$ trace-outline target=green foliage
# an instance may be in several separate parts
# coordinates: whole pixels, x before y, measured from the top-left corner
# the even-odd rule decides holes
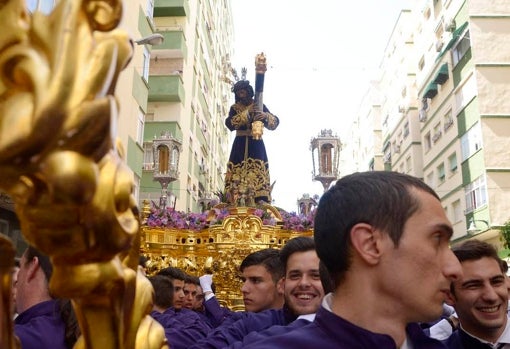
[[[510,220],[507,220],[504,225],[500,227],[501,239],[505,248],[508,249],[510,249]]]

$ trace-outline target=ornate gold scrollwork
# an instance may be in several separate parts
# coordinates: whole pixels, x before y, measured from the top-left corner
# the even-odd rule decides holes
[[[122,147],[114,142],[114,121],[117,116],[117,102],[113,94],[118,76],[131,59],[134,45],[126,33],[115,29],[121,19],[122,2],[113,0],[61,0],[50,15],[26,13],[24,1],[13,0],[0,4],[0,19],[3,23],[0,35],[0,185],[14,200],[25,240],[50,256],[55,268],[50,287],[53,294],[73,300],[82,333],[76,348],[168,348],[163,330],[148,314],[152,307],[152,288],[145,278],[137,276],[139,241],[139,215],[132,193],[132,176],[124,163]],[[2,312],[2,321],[9,323],[8,313]]]

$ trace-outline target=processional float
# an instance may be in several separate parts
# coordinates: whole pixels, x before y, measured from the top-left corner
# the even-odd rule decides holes
[[[158,219],[167,221],[177,214],[173,208],[160,207],[156,209],[146,201],[143,208],[141,252],[148,258],[148,273],[150,274],[169,266],[178,267],[191,275],[200,276],[207,273],[213,273],[217,297],[222,304],[234,310],[243,310],[244,306],[242,298],[240,278],[237,277],[240,264],[247,255],[255,251],[266,248],[281,248],[288,240],[297,236],[312,236],[312,211],[302,215],[290,214],[267,203],[256,203],[252,194],[257,190],[249,186],[253,182],[241,180],[250,176],[250,168],[247,166],[242,169],[242,177],[238,185],[232,186],[227,199],[211,208],[205,216],[198,218],[207,222],[206,226],[200,229],[186,229],[147,223]],[[255,70],[256,76],[254,101],[259,110],[263,110],[263,97],[264,77],[266,70],[266,56],[262,53],[255,56]],[[153,158],[160,163],[175,163],[171,149],[162,151],[158,141],[158,146],[153,146],[154,151]],[[263,135],[264,124],[260,121],[255,121],[250,125],[253,139],[260,140]],[[162,183],[161,164],[155,164],[154,180]],[[165,171],[164,177],[176,176],[172,169]],[[167,183],[162,188],[162,199],[167,197]],[[170,159],[161,159],[162,154],[167,154]],[[243,68],[242,76],[246,76],[246,69]],[[295,221],[292,226],[288,221]],[[238,77],[234,69],[233,74]],[[160,200],[160,204],[166,200]]]
[[[151,229],[141,230],[140,212],[132,195],[133,181],[131,173],[125,164],[122,146],[115,139],[115,122],[119,105],[114,93],[118,76],[130,61],[133,51],[133,41],[123,32],[117,29],[122,13],[122,0],[60,0],[50,14],[28,13],[23,0],[0,1],[0,19],[3,23],[0,39],[0,188],[13,198],[25,240],[50,257],[53,265],[53,274],[49,287],[55,296],[72,300],[82,334],[75,347],[90,349],[169,348],[162,327],[148,315],[152,308],[153,290],[147,278],[137,271],[140,250],[154,255],[168,253],[165,244],[173,247],[177,260],[186,260],[192,251],[197,251],[198,263],[217,263],[216,270],[225,275],[234,266],[223,264],[237,254],[237,262],[254,249],[280,245],[294,233],[287,231],[279,235],[282,225],[266,227],[250,207],[232,207],[221,225],[211,226],[207,232],[206,248],[202,250],[190,242],[197,237],[186,231],[168,233]],[[11,302],[11,271],[14,264],[14,251],[9,241],[0,235],[0,275],[1,279],[0,324],[0,348],[19,348],[19,342],[13,333]],[[164,240],[178,234],[178,241]],[[268,207],[276,217],[278,212]]]

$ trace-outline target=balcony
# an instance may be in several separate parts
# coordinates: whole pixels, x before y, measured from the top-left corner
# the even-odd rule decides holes
[[[157,32],[164,36],[164,42],[160,45],[153,47],[153,54],[154,54],[161,58],[181,58],[186,57],[187,51],[186,43],[185,38],[183,32],[181,28],[175,27],[168,30],[162,30]]]
[[[182,80],[180,75],[150,75],[149,78],[149,93],[148,102],[184,102],[185,94]]]
[[[181,17],[186,16],[190,9],[187,6],[187,1],[183,0],[155,0],[154,7],[154,17]]]

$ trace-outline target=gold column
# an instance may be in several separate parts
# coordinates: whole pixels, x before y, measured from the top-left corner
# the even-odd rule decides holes
[[[139,215],[132,193],[133,184],[132,175],[124,163],[122,146],[114,141],[114,126],[118,104],[114,92],[118,76],[131,59],[133,48],[132,40],[123,32],[116,29],[122,15],[122,2],[114,0],[60,0],[51,15],[26,13],[24,1],[12,0],[0,3],[0,18],[2,25],[0,36],[0,186],[13,198],[25,239],[51,258],[55,270],[49,286],[54,295],[73,300],[82,333],[76,348],[168,348],[163,330],[148,314],[152,307],[152,289],[147,279],[137,274],[139,239]],[[2,312],[2,324],[13,325],[8,312]],[[2,295],[6,285],[2,281]]]

